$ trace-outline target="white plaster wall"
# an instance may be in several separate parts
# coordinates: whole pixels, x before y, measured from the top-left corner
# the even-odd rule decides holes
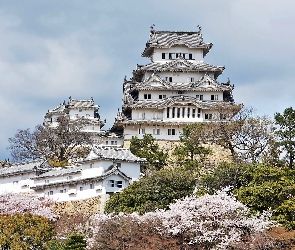
[[[97,176],[101,176],[104,170],[103,167],[98,167],[100,168],[95,167],[94,168],[90,168],[86,169],[83,170],[81,178],[88,178]]]
[[[181,46],[174,46],[170,48],[156,48],[154,49],[154,53],[152,58],[154,62],[164,62],[171,61],[171,60],[164,58],[166,59],[162,59],[162,53],[191,53],[192,55],[193,60],[198,61],[202,61],[203,59],[203,50],[201,49],[192,49],[187,47]],[[187,57],[186,59],[188,59],[188,54]]]
[[[164,126],[156,126],[140,125],[142,126],[140,127],[145,129],[145,134],[151,134],[155,139],[160,140],[179,140],[179,136],[183,129],[184,125],[174,126],[176,125],[168,126],[170,125]],[[137,126],[126,126],[125,131],[125,139],[129,140],[132,139],[132,136],[135,136],[139,138],[140,139],[142,139],[144,135],[142,134],[138,134],[139,128],[140,128],[139,125],[135,125]],[[153,129],[155,128],[159,128],[160,130],[160,134],[158,135],[153,134]],[[168,129],[175,129],[175,135],[168,135]]]
[[[119,147],[123,146],[124,143],[124,139],[122,138],[102,138],[100,145],[107,146],[112,146],[116,147],[115,146]]]
[[[82,167],[84,168],[83,172],[86,171],[86,170],[94,173],[101,172],[102,170],[105,171],[112,165],[113,165],[113,161],[111,160],[92,160],[94,161],[83,163],[81,163]],[[93,163],[92,168],[90,168],[90,164]]]
[[[196,95],[203,95],[203,100],[211,100],[211,95],[218,95],[218,101],[223,101],[223,92],[221,91],[185,91],[182,93],[177,92],[179,91],[156,91],[147,90],[139,92],[139,100],[148,100],[146,101],[153,100],[162,100],[160,99],[159,99],[159,95],[166,95],[166,98],[174,96],[187,96],[196,97]],[[144,94],[149,94],[151,95],[151,99],[144,99]]]
[[[198,80],[205,74],[202,72],[175,72],[177,73],[169,72],[158,72],[160,73],[156,73],[164,80],[166,80],[166,77],[172,77],[172,82],[182,82],[184,83],[192,81],[190,79],[192,76],[196,82]],[[147,80],[152,74],[152,72],[146,72],[144,77],[143,80]],[[212,73],[206,73],[209,75],[214,78],[214,74]],[[169,79],[168,80],[169,82]]]
[[[94,118],[94,110],[92,109],[86,110],[82,109],[80,112],[79,109],[71,109],[69,112],[70,117],[71,119],[75,119],[76,115],[78,115],[80,117],[84,116],[86,118]]]
[[[118,181],[122,181],[123,183],[123,188],[127,187],[129,182],[125,181],[125,179],[118,175],[113,175],[111,176],[110,176],[103,180],[103,185],[105,188],[106,192],[115,192],[120,190],[120,188],[116,187],[111,187],[109,184],[109,180],[114,180],[115,182]]]
[[[20,174],[12,176],[4,176],[0,177],[0,193],[10,192],[17,193],[24,193],[33,192],[30,188],[30,186],[32,186],[34,182],[29,178],[31,178],[36,175],[35,174],[33,171],[32,173],[24,174]]]
[[[191,82],[190,78],[193,77],[195,82],[196,81],[198,80],[205,74],[201,72],[159,72],[158,75],[164,80],[166,80],[166,77],[172,77],[172,82],[182,82],[184,83]],[[169,82],[169,79],[168,80]]]
[[[82,174],[80,173],[73,173],[65,175],[53,176],[46,177],[39,179],[35,179],[34,181],[34,185],[40,185],[54,183],[63,182],[71,180],[76,180],[81,178]]]
[[[190,108],[190,117],[182,117],[182,109],[181,111],[181,115],[178,119],[176,115],[175,115],[174,119],[170,114],[169,118],[167,118],[167,108],[163,109],[143,109],[133,110],[132,113],[132,120],[143,121],[143,120],[152,121],[172,121],[193,122],[202,122],[203,118],[202,114],[206,111],[201,109],[201,117],[198,118],[197,113],[198,115],[198,108],[195,106],[180,105],[178,106],[174,106],[170,107],[170,111],[173,107],[178,108]],[[192,115],[192,111],[193,107],[195,110],[195,116],[193,119]],[[171,115],[171,111],[170,112]]]
[[[137,110],[132,110],[132,120],[162,120],[163,118],[164,113],[164,109],[135,109]]]
[[[132,180],[136,180],[140,178],[140,165],[139,163],[129,162],[120,162],[121,164],[121,168],[119,168],[121,172],[122,172],[127,176],[132,178]]]
[[[35,193],[39,196],[44,197],[49,197],[55,201],[57,202],[70,201],[77,200],[81,200],[97,196],[106,193],[105,189],[102,185],[102,181],[98,181],[96,182],[92,182],[86,184],[82,184],[82,183],[75,185],[60,185],[57,187],[46,188],[42,190],[39,190]],[[90,183],[94,184],[92,190],[90,187]],[[84,190],[80,191],[80,187],[84,188],[82,189]],[[54,192],[51,196],[50,191]],[[60,192],[60,190],[63,190],[63,193]]]

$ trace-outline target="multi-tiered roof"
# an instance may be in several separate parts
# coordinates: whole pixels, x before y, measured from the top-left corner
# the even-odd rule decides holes
[[[212,119],[212,114],[214,110],[235,105],[232,95],[233,86],[229,80],[223,84],[217,81],[218,76],[223,73],[224,67],[212,65],[203,61],[203,59],[212,47],[212,43],[204,43],[200,27],[196,32],[155,31],[152,26],[149,39],[141,56],[150,58],[151,62],[145,65],[137,65],[130,80],[124,79],[123,89],[123,99],[122,112],[119,110],[114,127],[126,124],[185,124],[203,121],[202,118],[207,119]],[[161,116],[150,119],[146,114],[143,119],[141,112],[162,112]],[[191,116],[190,112],[195,112],[195,108],[199,112],[198,116]],[[173,109],[173,113],[168,114]],[[144,111],[135,111],[140,109]]]
[[[100,127],[100,128],[104,126],[105,122],[105,121],[101,120],[98,112],[99,108],[99,105],[94,104],[94,101],[92,97],[90,100],[80,100],[72,99],[70,96],[67,104],[64,100],[64,102],[56,107],[50,110],[45,114],[44,119],[45,117],[45,122],[53,122],[53,120],[60,116],[67,115],[69,115],[71,119],[80,117],[86,118],[93,124]],[[88,111],[86,115],[84,115],[83,111]]]

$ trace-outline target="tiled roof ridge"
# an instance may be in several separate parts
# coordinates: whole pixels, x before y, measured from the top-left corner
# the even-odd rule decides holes
[[[89,102],[94,103],[94,100],[92,99],[87,100],[89,99],[71,99],[70,98],[69,103],[72,102],[79,102],[77,101],[82,102]]]
[[[53,168],[49,171],[38,176],[33,177],[32,179],[41,179],[53,176],[62,176],[67,175],[73,173],[77,173],[82,171],[82,167],[81,166],[73,165],[74,166],[61,167],[57,167]],[[57,174],[54,174],[55,173]]]
[[[67,106],[63,103],[60,103],[59,105],[49,110],[48,109],[48,113],[54,112],[58,110],[58,109],[62,107],[66,107]]]
[[[182,68],[180,67],[178,68],[184,71],[190,70],[203,70],[201,69],[196,69],[199,67],[210,67],[213,69],[204,69],[204,71],[210,71],[223,70],[226,68],[223,66],[218,66],[204,62],[204,61],[191,62],[181,57],[178,58],[168,62],[163,63],[159,62],[152,62],[145,65],[137,68],[136,70],[140,70],[138,71],[144,70],[149,71],[160,70],[164,71],[165,69],[170,70],[169,68],[171,68],[175,67],[175,69],[177,69],[179,65],[180,62],[188,68]]]
[[[33,160],[28,162],[22,162],[14,163],[10,166],[12,167],[15,166],[26,165],[36,163],[41,163],[41,164],[45,162],[45,161],[40,160],[36,159],[37,160]]]
[[[210,108],[210,106],[218,105],[223,105],[234,104],[227,101],[222,101],[204,100],[200,100],[195,97],[191,96],[189,96],[182,94],[184,95],[179,95],[169,96],[169,97],[165,99],[153,100],[143,100],[127,105],[135,109],[138,108],[162,108],[169,107],[173,106],[176,102],[189,102],[193,103],[197,106],[206,109]]]
[[[150,33],[154,34],[152,33],[175,33],[179,34],[177,33],[182,34],[202,34],[201,31],[202,30],[194,31],[175,31],[159,30],[154,30]]]

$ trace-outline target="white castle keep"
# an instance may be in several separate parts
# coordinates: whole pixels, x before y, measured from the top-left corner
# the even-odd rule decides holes
[[[229,81],[225,83],[218,83],[217,78],[224,71],[224,66],[217,66],[206,63],[203,59],[212,47],[212,43],[204,43],[200,27],[197,32],[184,32],[156,31],[151,26],[150,37],[141,56],[150,58],[151,62],[145,65],[137,65],[130,80],[124,79],[123,88],[123,101],[122,110],[118,111],[112,131],[123,132],[124,136],[124,140],[130,140],[134,135],[141,139],[144,134],[152,134],[156,140],[179,140],[179,136],[184,126],[190,124],[198,122],[210,122],[216,119],[221,119],[216,116],[218,110],[222,107],[223,109],[228,107],[237,106],[234,102],[232,91],[234,87]]]

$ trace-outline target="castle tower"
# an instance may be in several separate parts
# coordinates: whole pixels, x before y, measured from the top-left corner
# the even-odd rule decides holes
[[[158,140],[179,140],[179,136],[184,126],[188,124],[199,122],[211,122],[217,119],[226,119],[219,114],[218,110],[238,106],[234,102],[232,95],[233,86],[229,82],[225,83],[220,83],[216,80],[225,68],[221,66],[215,66],[204,62],[203,59],[212,47],[212,43],[204,43],[200,26],[198,31],[194,32],[184,32],[156,31],[151,26],[150,37],[142,54],[143,57],[150,58],[151,62],[145,65],[137,65],[130,80],[124,79],[123,88],[123,100],[122,111],[118,111],[113,130],[118,131],[124,131],[124,139],[128,140],[135,136],[142,138],[144,134],[151,134]]]

